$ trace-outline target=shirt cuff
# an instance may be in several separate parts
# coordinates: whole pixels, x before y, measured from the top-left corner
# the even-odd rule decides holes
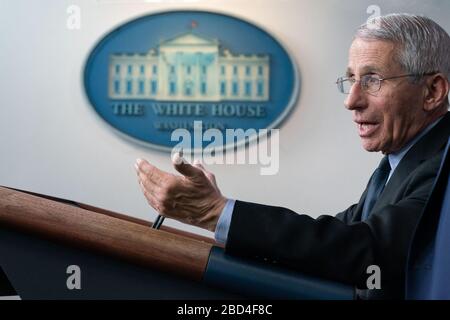
[[[235,200],[231,199],[228,199],[224,208],[219,218],[215,231],[215,238],[216,242],[220,243],[225,245],[226,244],[230,227],[233,210],[234,210]]]

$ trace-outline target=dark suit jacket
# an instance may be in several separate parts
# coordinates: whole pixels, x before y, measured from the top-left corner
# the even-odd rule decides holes
[[[449,249],[450,245],[450,175],[450,138],[447,144],[446,152],[437,178],[426,206],[414,235],[408,259],[406,294],[406,299],[450,299],[450,279],[448,273],[450,270],[450,253]]]
[[[334,217],[324,216],[314,219],[306,215],[299,215],[289,209],[245,202],[236,200],[226,246],[226,251],[230,254],[252,257],[281,264],[305,273],[354,285],[360,288],[366,288],[367,275],[367,266],[378,265],[381,270],[381,289],[364,291],[362,296],[366,298],[404,298],[404,282],[406,258],[412,235],[428,197],[439,168],[445,145],[450,134],[450,113],[447,113],[442,120],[409,150],[397,167],[376,204],[369,219],[361,223],[361,214],[367,190],[363,193],[360,201]]]

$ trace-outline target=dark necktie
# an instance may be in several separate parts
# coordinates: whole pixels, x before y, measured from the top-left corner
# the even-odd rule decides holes
[[[367,189],[367,193],[363,208],[361,222],[369,218],[371,211],[382,192],[386,183],[387,179],[388,179],[391,168],[389,163],[388,156],[384,156],[378,167],[374,172],[370,181]]]

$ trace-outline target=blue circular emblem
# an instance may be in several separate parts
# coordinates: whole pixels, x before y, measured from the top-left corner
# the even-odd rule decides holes
[[[282,122],[296,102],[299,89],[299,82],[295,63],[280,43],[266,31],[246,21],[228,15],[199,11],[170,11],[140,17],[124,24],[103,37],[90,54],[84,69],[84,83],[87,96],[95,111],[111,126],[134,140],[159,149],[169,150],[178,143],[170,138],[175,129],[186,129],[191,132],[200,124],[202,130],[217,129],[226,134],[227,129],[251,129],[250,134],[237,139],[254,139],[260,130],[275,128]]]

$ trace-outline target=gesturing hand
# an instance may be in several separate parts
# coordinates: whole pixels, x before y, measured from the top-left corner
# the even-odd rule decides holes
[[[221,193],[216,183],[214,175],[203,167],[200,163],[190,164],[182,158],[179,154],[175,154],[173,161],[174,168],[183,175],[175,175],[162,171],[145,160],[138,159],[135,166],[137,171],[140,186],[149,204],[161,215],[178,220],[182,222],[204,228],[214,232],[220,215],[225,205],[227,200]]]

